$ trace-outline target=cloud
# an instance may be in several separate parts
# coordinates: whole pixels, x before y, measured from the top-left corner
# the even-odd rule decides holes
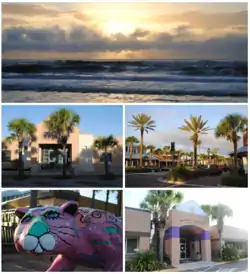
[[[218,37],[206,38],[202,41],[198,40],[192,40],[190,37],[190,30],[185,27],[178,28],[176,32],[172,34],[168,32],[158,32],[152,33],[147,30],[137,29],[132,33],[128,35],[118,33],[111,36],[106,36],[102,33],[90,27],[82,25],[75,25],[69,30],[65,30],[59,26],[38,28],[18,27],[9,27],[3,30],[3,52],[12,51],[37,51],[78,52],[114,52],[148,50],[165,51],[172,54],[185,55],[189,57],[206,58],[236,59],[247,60],[247,36],[233,33]],[[183,39],[180,39],[181,32]]]
[[[170,145],[171,142],[175,142],[176,148],[185,151],[189,152],[193,151],[193,143],[189,140],[190,134],[186,132],[183,132],[177,129],[172,129],[167,131],[154,131],[144,135],[144,144],[151,144],[157,147],[162,147],[166,145]],[[201,153],[207,153],[207,149],[219,148],[219,154],[227,156],[233,149],[232,143],[228,142],[226,139],[220,138],[215,138],[213,129],[208,134],[200,135],[201,142]],[[242,145],[242,140],[239,141],[239,147],[243,146]]]
[[[37,4],[26,3],[16,4],[4,3],[2,6],[2,14],[7,15],[25,16],[29,17],[36,16],[57,16],[59,12],[58,10],[50,6],[51,7],[45,6],[47,5]]]
[[[177,14],[165,14],[156,16],[149,18],[141,20],[143,21],[152,21],[160,24],[175,23],[184,23],[188,24],[192,28],[213,29],[223,29],[228,27],[241,25],[246,26],[248,25],[248,13],[245,9],[244,11],[228,13],[207,13],[199,11],[189,11],[181,14],[175,13]],[[246,7],[247,10],[247,4]]]

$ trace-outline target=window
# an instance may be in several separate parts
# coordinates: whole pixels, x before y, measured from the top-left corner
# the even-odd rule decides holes
[[[139,241],[139,239],[137,238],[127,238],[126,243],[126,253],[130,254],[135,253],[135,250],[138,249]]]
[[[11,162],[11,151],[7,150],[3,150],[5,151],[2,151],[2,162]]]

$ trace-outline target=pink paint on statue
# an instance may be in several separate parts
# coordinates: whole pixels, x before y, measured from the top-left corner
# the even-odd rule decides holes
[[[30,209],[26,208],[18,208],[15,213],[21,220],[14,233],[14,240],[16,248],[19,252],[26,252],[33,255],[58,255],[47,271],[73,271],[76,265],[82,265],[88,267],[101,268],[105,271],[122,271],[122,249],[123,251],[122,222],[114,214],[104,211],[86,208],[78,208],[78,203],[70,201],[64,204],[60,207],[49,206]]]

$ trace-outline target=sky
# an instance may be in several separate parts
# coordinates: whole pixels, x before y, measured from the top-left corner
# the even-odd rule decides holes
[[[248,191],[241,189],[229,189],[217,188],[216,190],[211,188],[203,189],[199,188],[194,188],[192,189],[187,189],[177,190],[183,193],[184,197],[183,203],[184,202],[192,200],[200,205],[205,204],[216,205],[220,203],[228,206],[232,209],[233,213],[233,217],[225,218],[225,225],[234,226],[234,227],[243,228],[248,230],[249,226],[248,218],[246,216],[246,210],[241,206],[248,203],[245,202],[249,199]],[[140,203],[146,196],[148,190],[142,189],[134,189],[132,190],[126,190],[124,194],[124,206],[138,208]],[[240,196],[242,203],[239,203],[239,199],[236,198]],[[215,223],[213,222],[210,224],[214,225]]]
[[[219,154],[222,155],[227,156],[233,149],[232,143],[223,138],[216,139],[214,135],[214,131],[220,120],[230,113],[240,113],[241,115],[248,116],[246,105],[223,105],[217,106],[213,105],[193,106],[167,105],[147,106],[146,105],[140,106],[133,106],[126,106],[125,117],[125,131],[126,137],[131,136],[136,136],[140,141],[140,136],[138,131],[128,125],[128,122],[132,120],[132,115],[136,115],[140,113],[144,113],[151,116],[156,123],[155,131],[151,131],[144,134],[144,144],[147,145],[151,144],[161,149],[164,146],[170,146],[170,142],[175,142],[175,148],[189,152],[193,151],[192,143],[189,139],[190,133],[181,131],[178,128],[184,125],[184,119],[189,119],[190,115],[197,116],[202,115],[203,120],[208,120],[207,126],[212,129],[207,135],[200,135],[201,142],[200,151],[202,153],[207,153],[207,149],[219,148]],[[239,147],[243,146],[243,141],[242,138],[239,142]]]
[[[248,30],[247,23],[247,3],[144,3],[140,1],[136,3],[6,3],[2,4],[2,40],[3,58],[20,59],[49,59],[186,59],[227,59],[247,61],[247,34]]]
[[[63,105],[59,106],[47,105],[34,106],[30,105],[10,105],[6,106],[2,106],[2,137],[5,137],[9,135],[8,128],[7,129],[8,122],[14,119],[27,118],[31,123],[37,124],[41,122],[45,119],[52,113],[56,111],[62,107],[73,110],[75,112],[80,115],[80,133],[88,134],[92,134],[95,136],[106,136],[112,134],[116,137],[123,137],[123,113],[122,106],[109,106],[105,105],[93,106],[68,106]]]

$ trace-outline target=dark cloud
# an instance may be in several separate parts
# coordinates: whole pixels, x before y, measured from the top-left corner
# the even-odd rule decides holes
[[[205,37],[203,41],[198,41],[190,39],[190,31],[185,27],[179,28],[173,35],[167,32],[155,33],[151,33],[146,30],[137,29],[132,34],[128,35],[120,33],[110,36],[106,36],[96,30],[90,28],[85,26],[79,26],[73,27],[70,31],[66,31],[58,26],[50,28],[37,28],[11,27],[4,29],[2,37],[3,41],[2,47],[3,52],[12,51],[38,51],[76,52],[116,52],[127,51],[148,50],[165,51],[181,55],[185,55],[189,58],[207,58],[234,59],[247,60],[247,35],[233,34],[207,39]],[[148,39],[139,39],[145,37]],[[181,40],[181,35],[184,38]]]

